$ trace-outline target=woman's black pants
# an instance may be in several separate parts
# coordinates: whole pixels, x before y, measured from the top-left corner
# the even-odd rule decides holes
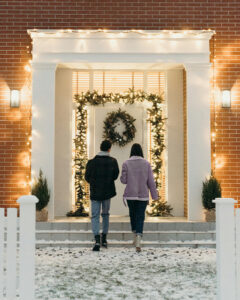
[[[145,218],[145,212],[147,205],[147,201],[133,200],[127,200],[128,205],[129,209],[129,213],[130,217],[131,225],[132,232],[134,232],[137,234],[142,235],[143,231],[144,222]]]

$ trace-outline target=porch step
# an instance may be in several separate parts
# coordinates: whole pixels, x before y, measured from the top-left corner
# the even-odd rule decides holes
[[[177,223],[173,222],[162,222],[160,223],[148,222],[144,224],[143,246],[150,247],[215,247],[215,223],[187,222],[181,222]],[[36,228],[36,239],[37,247],[55,246],[66,247],[92,247],[93,243],[93,236],[91,230],[91,223],[87,222],[71,223],[48,222],[44,223],[37,223]],[[110,230],[108,234],[109,247],[132,247],[132,233],[128,222],[116,222],[110,224]]]
[[[153,248],[164,247],[174,248],[176,247],[203,248],[215,248],[217,244],[213,241],[187,241],[183,242],[179,241],[159,242],[143,241],[142,244],[143,247]],[[50,247],[66,247],[70,248],[77,247],[91,248],[93,246],[93,242],[87,241],[37,241],[36,246],[37,248]],[[133,247],[132,242],[133,241],[116,241],[108,240],[108,246],[111,247]]]
[[[192,231],[196,232],[201,231],[215,231],[215,222],[165,222],[144,222],[144,231]],[[36,230],[78,230],[91,231],[91,221],[79,222],[58,222],[52,221],[54,222],[36,222]],[[110,222],[109,229],[111,231],[131,231],[130,224],[129,222]]]
[[[215,232],[213,231],[202,232],[184,231],[144,231],[143,240],[146,241],[183,241],[206,240],[215,240]],[[63,230],[55,230],[53,231],[44,230],[36,232],[36,240],[42,240],[51,241],[49,240],[58,241],[63,241],[67,240],[72,241],[90,241],[93,239],[93,235],[91,231],[77,231],[73,230],[69,231]],[[130,241],[133,236],[132,232],[128,231],[109,231],[108,236],[108,240],[125,241]]]

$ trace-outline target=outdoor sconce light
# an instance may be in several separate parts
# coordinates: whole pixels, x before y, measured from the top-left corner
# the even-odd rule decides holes
[[[19,90],[11,90],[10,101],[10,107],[19,107],[20,101],[20,94]]]
[[[222,107],[225,108],[230,108],[231,106],[231,91],[229,90],[223,90],[222,93]]]

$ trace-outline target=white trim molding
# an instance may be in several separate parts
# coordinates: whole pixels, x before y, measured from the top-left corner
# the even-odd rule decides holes
[[[60,64],[74,63],[78,62],[83,63],[111,63],[115,62],[122,63],[178,63],[209,62],[209,40],[215,32],[210,30],[197,30],[171,31],[167,30],[153,31],[130,30],[128,31],[113,31],[95,30],[91,31],[65,30],[27,30],[33,41],[33,49],[32,53],[34,62],[54,62]]]

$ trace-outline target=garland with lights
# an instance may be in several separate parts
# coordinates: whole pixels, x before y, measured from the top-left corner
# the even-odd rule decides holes
[[[115,112],[108,113],[108,117],[105,119],[104,124],[104,129],[103,138],[106,139],[110,140],[112,144],[117,144],[121,147],[123,147],[134,139],[136,131],[136,126],[135,128],[134,123],[135,119],[125,111],[123,111],[119,108],[120,109]],[[116,129],[117,123],[120,120],[124,123],[125,129],[121,136],[118,132],[114,129]]]
[[[162,105],[163,101],[163,96],[151,93],[149,94],[141,90],[135,91],[134,89],[130,89],[126,92],[121,94],[119,93],[107,93],[100,94],[96,91],[77,94],[73,97],[77,106],[76,116],[77,128],[77,132],[75,140],[75,175],[76,197],[77,195],[76,206],[77,210],[74,212],[71,211],[66,215],[71,216],[81,216],[86,214],[84,207],[87,207],[87,202],[86,198],[87,192],[84,177],[86,164],[88,160],[87,153],[87,105],[94,105],[92,106],[103,105],[106,103],[122,103],[128,105],[134,104],[136,102],[144,102],[146,101],[151,104],[151,107],[147,109],[149,116],[147,121],[151,124],[152,132],[153,146],[151,150],[152,156],[152,167],[157,189],[160,190],[161,186],[161,181],[160,177],[162,164],[162,160],[161,155],[165,147],[164,142],[164,126],[165,120],[163,117]],[[162,211],[166,211],[166,202],[160,199],[151,203],[152,211],[148,214],[155,216],[162,216]]]
[[[50,30],[46,30],[36,29],[28,30],[29,35],[30,34],[37,34],[41,36],[52,36],[56,34],[79,34],[83,36],[81,37],[86,37],[90,34],[94,34],[99,33],[109,34],[113,37],[118,36],[120,37],[124,37],[124,34],[135,33],[133,34],[138,34],[144,37],[151,38],[163,38],[161,37],[172,35],[176,38],[176,37],[180,38],[188,35],[189,34],[195,36],[202,37],[200,36],[206,33],[215,33],[215,31],[209,28],[210,29],[194,30],[161,30],[156,32],[152,31],[150,32],[142,30],[134,29],[120,31],[103,29],[86,30],[82,29],[70,29]]]

